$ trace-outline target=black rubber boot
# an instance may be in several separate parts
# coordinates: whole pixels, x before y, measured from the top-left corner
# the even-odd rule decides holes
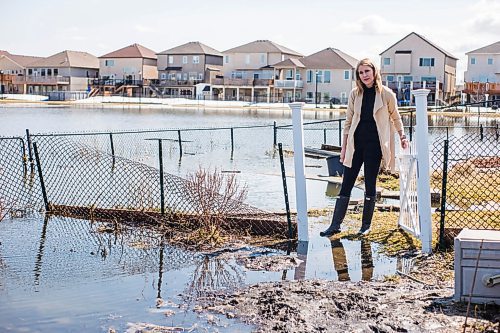
[[[371,223],[375,207],[376,200],[376,196],[366,196],[364,200],[364,203],[362,217],[362,224],[360,229],[358,233],[360,235],[367,235],[370,231]]]
[[[331,224],[325,231],[320,232],[320,236],[324,237],[328,237],[338,233],[340,233],[340,226],[346,214],[350,199],[349,197],[344,196],[340,196],[336,201],[334,212]]]

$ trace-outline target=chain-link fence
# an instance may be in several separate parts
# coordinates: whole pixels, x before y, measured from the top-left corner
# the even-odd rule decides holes
[[[459,136],[444,136],[434,141],[431,150],[431,161],[433,172],[431,176],[431,188],[440,193],[441,197],[438,219],[440,227],[440,244],[450,243],[451,239],[463,228],[486,229],[500,229],[500,148],[498,127],[478,127],[476,133]]]

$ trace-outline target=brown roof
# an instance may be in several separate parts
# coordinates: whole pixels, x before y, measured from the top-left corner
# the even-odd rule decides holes
[[[135,44],[130,45],[120,49],[101,56],[98,58],[140,58],[157,59],[156,52],[143,46],[139,44],[135,43]]]
[[[476,53],[487,54],[496,54],[500,53],[500,41],[497,42],[475,50],[467,52],[466,54]]]
[[[418,34],[414,32],[412,32],[397,42],[392,45],[382,52],[379,54],[381,55],[388,50],[401,41],[407,38],[411,35],[413,34],[420,38],[436,49],[438,50],[448,57],[452,58],[453,59],[458,60],[458,58],[454,56],[450,53],[446,51],[440,47],[430,41],[421,35]]]
[[[5,56],[9,58],[16,63],[22,67],[25,67],[31,63],[38,60],[42,59],[42,57],[31,56],[19,55],[10,54],[8,51],[0,50],[0,56]]]
[[[88,68],[95,69],[99,69],[99,61],[97,57],[86,52],[74,51],[66,50],[51,56],[44,58],[42,58],[32,63],[30,63],[28,67],[59,67],[57,68],[65,67]]]
[[[356,67],[358,60],[337,49],[333,48],[327,48],[308,56],[301,59],[301,62],[308,68],[315,68],[319,69],[323,68],[344,69],[351,69]]]
[[[273,65],[273,67],[278,68],[305,68],[305,65],[298,59],[293,58],[289,58],[289,59],[284,60]]]
[[[164,51],[158,54],[164,55],[181,54],[203,54],[221,56],[222,58],[223,54],[222,53],[200,42],[193,41]]]
[[[222,53],[282,53],[302,57],[303,55],[297,52],[285,47],[268,40],[257,40],[225,51]]]

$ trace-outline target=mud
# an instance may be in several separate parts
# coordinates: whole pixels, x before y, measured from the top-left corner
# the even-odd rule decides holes
[[[285,281],[257,284],[232,292],[218,292],[198,299],[199,305],[195,309],[201,314],[206,312],[222,314],[228,318],[236,318],[257,328],[254,332],[446,332],[462,332],[467,314],[467,304],[453,302],[453,272],[450,268],[450,256],[445,254],[435,256],[419,257],[411,273],[389,277],[384,281],[360,282],[353,283],[318,280],[296,281]],[[499,332],[500,306],[474,306],[468,317],[466,332]]]

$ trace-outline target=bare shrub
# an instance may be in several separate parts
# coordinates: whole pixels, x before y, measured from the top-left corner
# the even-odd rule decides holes
[[[207,242],[211,245],[218,245],[224,241],[222,225],[226,224],[231,214],[237,214],[242,210],[248,191],[247,187],[241,185],[237,179],[235,174],[226,174],[222,173],[216,169],[212,171],[200,168],[194,173],[187,175],[187,190],[190,196],[197,215],[200,226],[195,232],[193,236],[199,242]]]

